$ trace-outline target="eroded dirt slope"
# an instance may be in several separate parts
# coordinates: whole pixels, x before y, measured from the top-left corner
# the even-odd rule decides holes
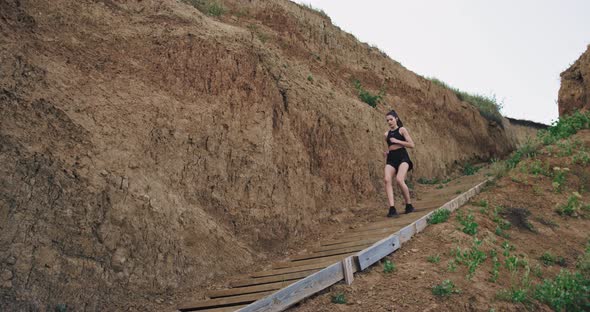
[[[558,97],[559,115],[562,116],[571,114],[578,110],[583,111],[590,109],[590,44],[587,49],[568,69],[561,73],[561,85]]]
[[[418,145],[411,153],[417,167],[414,176],[441,176],[468,160],[502,156],[514,148],[517,140],[499,125],[486,121],[471,105],[459,101],[453,93],[419,77],[385,55],[334,27],[326,17],[287,1],[222,1],[228,11],[219,18],[209,17],[189,5],[175,1],[0,1],[0,222],[0,256],[2,309],[50,309],[63,304],[76,309],[99,310],[137,307],[184,289],[197,294],[209,281],[238,272],[316,232],[320,224],[336,214],[354,215],[357,202],[382,204],[382,184],[384,113],[393,107],[400,113]],[[385,90],[384,103],[373,109],[358,99],[351,80],[358,78],[367,90]]]

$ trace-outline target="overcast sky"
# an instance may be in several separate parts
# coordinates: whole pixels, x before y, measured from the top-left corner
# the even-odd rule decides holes
[[[359,40],[376,46],[410,70],[425,77],[435,77],[454,87],[470,93],[489,95],[495,94],[498,99],[503,100],[503,116],[548,123],[558,118],[557,96],[560,85],[560,73],[574,63],[590,43],[590,0],[448,0],[444,1],[408,0],[296,0],[295,2],[310,4],[315,8],[323,10],[331,18],[333,23],[345,31],[354,34]]]

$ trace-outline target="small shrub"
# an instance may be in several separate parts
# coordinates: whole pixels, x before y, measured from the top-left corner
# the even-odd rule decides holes
[[[566,180],[566,172],[570,170],[566,168],[562,168],[556,167],[554,169],[554,175],[553,179],[552,184],[553,187],[555,192],[560,193],[561,193],[562,190]]]
[[[183,0],[183,2],[188,4],[194,7],[203,13],[209,15],[209,16],[218,17],[224,14],[225,12],[225,8],[220,4],[214,1],[206,0]]]
[[[394,263],[387,259],[384,261],[383,268],[384,273],[390,273],[395,271],[396,269],[396,267]]]
[[[417,181],[418,183],[423,184],[435,184],[439,183],[439,179],[437,178],[427,179],[429,178],[420,177]]]
[[[436,264],[440,262],[440,255],[436,254],[438,255],[431,256],[430,255],[427,259],[428,262]]]
[[[580,202],[578,197],[574,195],[572,195],[568,198],[568,202],[564,205],[558,207],[556,211],[559,215],[564,216],[576,216],[578,213],[579,208],[580,210]]]
[[[465,233],[470,235],[474,235],[478,232],[477,231],[478,224],[474,221],[475,217],[470,213],[467,217],[463,217],[463,216],[464,215],[460,214],[457,215],[457,219],[462,226],[463,226],[461,230]]]
[[[573,163],[575,164],[579,164],[585,166],[589,165],[590,163],[590,154],[584,151],[579,151],[573,158]]]
[[[436,189],[442,189],[444,187],[441,183],[440,185],[436,186]]]
[[[566,265],[566,261],[563,257],[559,256],[553,256],[550,252],[546,252],[539,258],[543,264],[547,266],[551,266],[557,264],[561,266],[565,266]]]
[[[367,104],[372,107],[375,108],[378,103],[383,97],[385,94],[383,90],[384,89],[380,90],[378,94],[373,94],[363,88],[359,80],[355,80],[354,82],[355,88],[357,91],[360,99]]]
[[[447,221],[449,217],[451,212],[449,210],[443,209],[436,209],[430,217],[427,222],[430,224],[436,224],[441,223]]]
[[[309,82],[313,82],[314,80],[312,76],[313,75],[308,75],[307,79]]]
[[[332,303],[337,304],[346,304],[347,302],[346,298],[344,293],[338,293],[334,295],[333,294],[331,301]]]
[[[563,270],[553,279],[547,279],[535,288],[534,298],[547,304],[556,311],[586,311],[590,310],[590,280],[585,278],[581,273],[571,273],[567,270]]]
[[[463,175],[473,175],[479,171],[480,167],[476,167],[471,164],[468,164],[464,166],[463,171]]]
[[[460,293],[460,290],[456,288],[453,282],[447,279],[448,280],[444,280],[441,284],[437,285],[432,288],[432,293],[436,296],[443,297],[447,297],[453,294],[454,293]]]

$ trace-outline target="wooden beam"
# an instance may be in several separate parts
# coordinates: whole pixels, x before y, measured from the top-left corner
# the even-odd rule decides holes
[[[356,246],[341,248],[342,249],[337,249],[319,252],[314,252],[297,256],[291,257],[291,261],[303,260],[322,257],[334,255],[344,254],[352,252],[357,252],[362,250],[372,245],[373,244],[364,244]]]
[[[361,245],[372,244],[380,239],[375,238],[371,238],[369,239],[365,239],[351,242],[336,244],[325,246],[321,246],[317,248],[313,249],[313,252],[319,252],[326,251],[335,250],[348,247],[352,247]]]
[[[297,261],[281,262],[273,264],[272,268],[275,269],[285,268],[296,267],[323,262],[331,262],[330,264],[335,262],[340,261],[347,256],[348,256],[353,254],[357,252],[349,252],[349,253],[330,256],[325,257],[302,260]]]
[[[215,290],[211,290],[206,293],[206,296],[212,299],[222,297],[227,297],[254,293],[273,290],[277,290],[285,287],[293,283],[295,281],[288,281],[286,282],[278,282],[259,285],[244,287],[240,287],[227,289]]]
[[[182,306],[177,309],[183,311],[196,311],[203,310],[207,308],[224,308],[229,306],[253,302],[266,296],[272,293],[272,290],[267,292],[263,292],[252,294],[216,299],[205,300],[187,304]]]
[[[347,285],[351,285],[354,279],[353,266],[352,262],[353,258],[354,257],[347,257],[342,260],[342,267],[344,278],[345,281]]]
[[[357,257],[358,262],[360,270],[364,270],[365,269],[374,263],[378,261],[387,255],[400,248],[400,244],[399,237],[396,233],[376,243],[372,246],[360,252]]]
[[[306,265],[302,266],[288,268],[278,269],[273,269],[265,271],[257,272],[250,275],[252,277],[263,277],[283,274],[288,273],[292,273],[304,271],[308,271],[314,269],[322,269],[335,262],[334,260],[328,260],[330,261],[325,261]]]
[[[284,274],[277,275],[260,278],[248,278],[237,280],[230,282],[230,286],[235,287],[241,287],[257,285],[266,284],[275,282],[279,282],[290,281],[304,278],[320,270],[319,269],[312,270],[300,272]]]
[[[292,305],[307,297],[324,289],[343,279],[342,264],[338,262],[324,269],[277,292],[261,300],[259,300],[237,311],[240,312],[259,312],[282,311]]]

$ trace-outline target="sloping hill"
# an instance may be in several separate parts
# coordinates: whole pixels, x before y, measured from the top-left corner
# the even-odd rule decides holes
[[[91,310],[132,307],[135,303],[155,300],[151,296],[186,289],[197,292],[206,282],[239,270],[314,234],[320,225],[336,213],[354,217],[359,202],[381,204],[384,113],[395,107],[419,145],[412,153],[416,164],[415,176],[442,176],[469,159],[486,159],[507,154],[517,144],[513,135],[500,125],[484,119],[474,107],[458,99],[454,93],[412,73],[390,58],[338,29],[323,15],[287,1],[222,1],[226,14],[210,17],[188,4],[175,1],[13,1],[0,1],[0,187],[0,229],[0,267],[3,271],[2,308],[7,310],[49,308],[64,304]],[[386,94],[375,110],[359,100],[353,84],[357,78],[365,89],[376,94],[381,87]]]

